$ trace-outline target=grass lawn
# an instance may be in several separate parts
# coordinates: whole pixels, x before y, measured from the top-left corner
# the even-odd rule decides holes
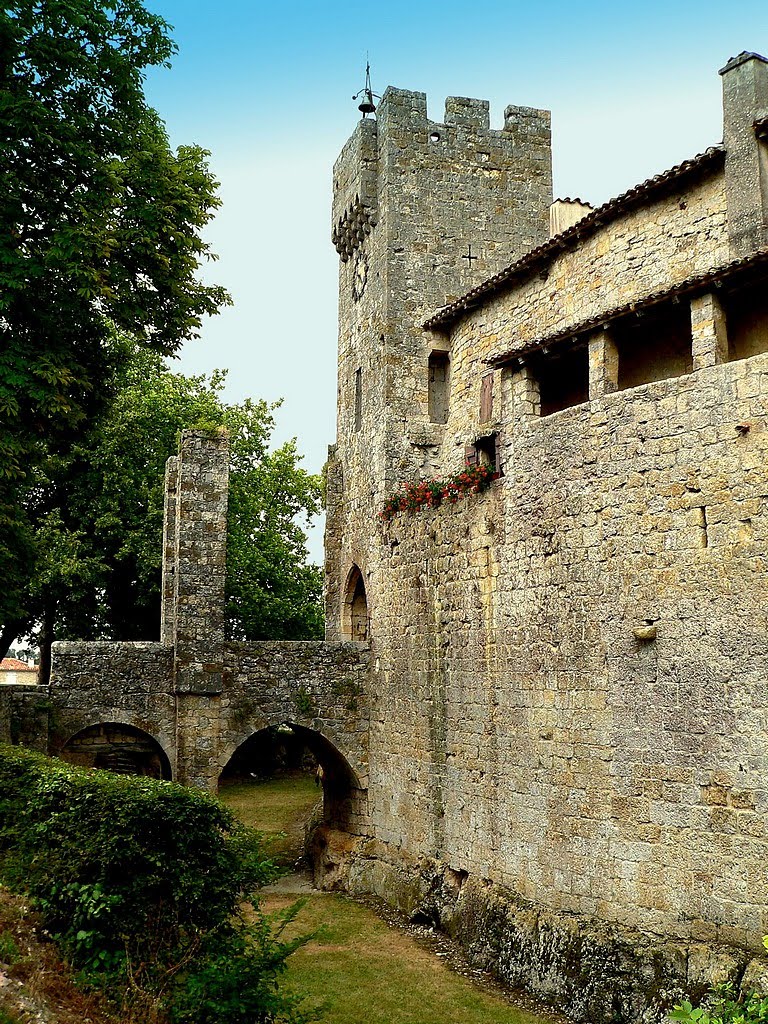
[[[253,780],[242,782],[224,783],[220,788],[219,797],[243,822],[272,837],[266,844],[266,853],[281,865],[292,866],[303,853],[304,827],[315,806],[322,798],[322,790],[315,785],[314,776],[306,773],[295,773],[276,777],[265,781]]]
[[[537,1015],[512,1006],[503,998],[451,970],[441,957],[418,944],[412,935],[384,923],[372,910],[340,895],[312,893],[285,934],[290,935],[318,932],[317,936],[290,957],[286,984],[307,996],[311,1003],[326,1005],[325,1024],[552,1024],[561,1018]],[[273,840],[267,852],[289,865],[301,854],[304,824],[320,796],[312,776],[299,774],[267,780],[223,785],[219,795],[243,821],[266,833],[284,832],[286,838]],[[278,914],[296,900],[292,895],[266,892],[260,901],[265,912]]]
[[[290,934],[310,932],[321,928],[321,933],[289,958],[287,984],[308,996],[310,1002],[327,1006],[327,1024],[553,1024],[557,1018],[537,1015],[510,1005],[505,999],[456,973],[431,950],[422,948],[411,935],[386,924],[369,909],[341,895],[317,893],[309,897],[290,928]],[[269,893],[261,900],[264,911],[276,912],[292,903],[292,897]]]

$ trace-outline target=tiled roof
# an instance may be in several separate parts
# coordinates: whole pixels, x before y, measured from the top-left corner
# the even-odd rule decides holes
[[[515,350],[490,356],[485,363],[498,367],[532,352],[568,339],[591,333],[630,313],[643,311],[668,300],[701,292],[723,283],[736,283],[739,278],[748,277],[756,268],[768,274],[768,249],[763,249],[719,267],[691,277],[669,288],[651,293],[638,300],[624,304],[575,324],[535,339]]]
[[[29,671],[37,671],[34,667],[28,665],[27,663],[15,658],[5,658],[0,661],[0,671],[20,671],[24,670]]]
[[[562,251],[575,247],[579,242],[622,214],[675,186],[682,180],[714,169],[724,162],[725,151],[723,145],[718,145],[666,171],[648,179],[592,211],[572,226],[526,254],[522,258],[437,312],[424,323],[424,329],[438,329],[454,321],[464,313],[476,307],[487,297],[503,290],[512,283],[531,275]]]

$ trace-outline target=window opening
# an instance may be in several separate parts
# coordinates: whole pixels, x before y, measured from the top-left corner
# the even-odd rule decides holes
[[[355,372],[355,387],[354,410],[354,427],[355,431],[360,431],[362,424],[362,371],[359,367]]]
[[[538,381],[540,397],[540,415],[544,417],[588,401],[589,387],[588,353],[586,347],[578,347],[551,354],[540,355],[538,359],[532,362],[532,370]]]
[[[342,616],[342,632],[347,639],[358,642],[363,642],[369,640],[369,620],[366,591],[362,574],[357,566],[353,566],[348,578]]]
[[[622,390],[639,386],[643,384],[676,377],[692,372],[692,343],[690,309],[688,302],[670,305],[639,317],[628,318],[613,325],[611,329],[619,360],[618,389]]]
[[[447,352],[435,351],[429,355],[428,370],[428,408],[430,421],[437,423],[446,423],[448,419],[449,405],[449,356]]]
[[[485,466],[489,468],[495,473],[501,474],[497,445],[497,432],[477,438],[475,442],[465,448],[465,461],[470,466]]]
[[[725,311],[730,360],[737,360],[768,352],[768,282],[762,281],[743,289],[728,294],[723,301]]]

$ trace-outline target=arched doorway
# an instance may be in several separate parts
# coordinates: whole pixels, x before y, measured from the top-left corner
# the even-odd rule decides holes
[[[356,776],[345,757],[330,740],[318,732],[291,722],[259,729],[240,744],[223,767],[219,781],[219,796],[246,823],[267,834],[283,833],[283,841],[268,844],[267,853],[283,864],[295,863],[306,858],[312,834],[321,825],[343,832],[354,831],[362,816],[361,808],[364,796]]]
[[[345,593],[344,604],[342,611],[342,632],[345,638],[357,642],[363,642],[369,640],[369,622],[368,605],[364,578],[358,566],[353,565],[348,577]]]
[[[219,786],[251,779],[261,779],[301,772],[315,776],[318,765],[317,760],[306,747],[304,742],[289,724],[268,726],[253,733],[238,746],[223,768],[219,780]]]
[[[144,730],[125,724],[108,722],[92,725],[74,734],[62,747],[58,756],[68,763],[82,767],[104,769],[120,774],[143,776],[170,781],[172,774],[170,762],[160,743]]]

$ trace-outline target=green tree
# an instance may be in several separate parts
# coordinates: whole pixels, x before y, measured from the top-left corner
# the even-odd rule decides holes
[[[216,183],[207,169],[205,151],[194,145],[171,150],[162,122],[145,101],[142,82],[147,68],[167,65],[175,49],[164,21],[133,0],[10,0],[0,12],[0,283],[0,645],[13,637],[26,614],[27,581],[34,573],[35,541],[27,510],[35,505],[31,470],[45,458],[63,452],[110,396],[106,384],[122,350],[113,342],[115,326],[133,335],[146,349],[169,354],[198,332],[202,316],[214,313],[227,298],[222,288],[201,284],[197,277],[199,263],[212,256],[199,234],[217,205]]]
[[[322,576],[320,567],[307,563],[305,527],[321,507],[321,479],[302,470],[294,439],[274,451],[266,449],[273,426],[272,410],[264,403],[247,403],[226,408],[224,423],[231,433],[231,465],[227,562],[227,611],[233,638],[247,640],[272,639],[318,639],[323,637]]]
[[[303,470],[293,440],[270,452],[274,408],[261,400],[229,405],[220,398],[225,375],[217,371],[211,378],[187,376],[169,370],[160,356],[137,348],[115,375],[113,403],[66,456],[52,456],[36,470],[29,511],[39,570],[29,584],[24,603],[29,612],[28,628],[36,629],[45,676],[52,639],[87,639],[150,640],[158,638],[165,462],[177,449],[181,429],[204,425],[225,425],[231,436],[231,471],[228,546],[228,610],[231,634],[235,639],[302,639],[322,636],[321,579],[319,567],[307,565],[306,537],[302,528],[319,509],[319,479]]]

